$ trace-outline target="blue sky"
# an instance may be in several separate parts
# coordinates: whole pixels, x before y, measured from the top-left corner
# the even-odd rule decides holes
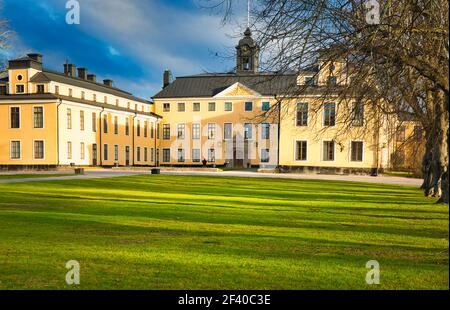
[[[0,0],[0,17],[8,20],[9,28],[15,33],[11,41],[12,48],[6,51],[0,51],[2,58],[11,58],[24,55],[29,52],[39,52],[44,55],[44,68],[60,71],[66,60],[80,67],[87,67],[89,72],[97,75],[97,79],[110,78],[114,80],[115,86],[127,90],[140,97],[149,98],[161,89],[163,69],[171,69],[175,77],[205,72],[220,72],[232,70],[234,64],[233,53],[240,32],[246,24],[245,9],[238,13],[235,20],[225,25],[221,23],[221,15],[202,7],[200,0],[79,0],[81,11],[80,25],[69,25],[65,23],[66,9],[66,0]]]

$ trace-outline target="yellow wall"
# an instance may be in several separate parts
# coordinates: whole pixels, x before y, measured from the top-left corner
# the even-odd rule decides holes
[[[241,136],[243,140],[244,128],[244,123],[254,123],[252,144],[256,145],[261,135],[257,125],[258,121],[255,117],[261,114],[262,102],[270,102],[272,106],[275,102],[272,98],[257,98],[252,95],[235,89],[228,94],[229,97],[217,98],[180,98],[169,100],[155,100],[155,113],[163,116],[160,127],[160,156],[162,164],[199,164],[192,162],[191,148],[201,149],[201,160],[208,157],[208,149],[214,148],[216,153],[216,164],[222,165],[227,161],[225,158],[225,151],[227,147],[227,143],[232,144],[232,141],[224,141],[224,123],[233,123],[233,136]],[[192,140],[192,125],[195,123],[201,123],[201,140]],[[216,139],[208,139],[208,123],[216,123]],[[177,139],[177,124],[185,124],[185,139],[181,140]],[[170,140],[163,140],[163,124],[170,124],[171,136]],[[171,163],[166,163],[162,162],[164,148],[171,148]],[[177,159],[177,149],[184,148],[186,159],[184,163],[179,163]],[[251,164],[256,165],[260,163],[260,147],[255,147],[255,158],[250,160]],[[247,101],[253,102],[253,112],[245,111],[244,106]],[[208,106],[209,102],[215,102],[216,106],[216,111],[208,111]],[[232,102],[232,111],[225,111],[225,102]],[[164,112],[163,107],[163,103],[170,103],[171,108],[169,112]],[[178,103],[185,103],[185,112],[178,112]],[[200,103],[200,112],[194,112],[193,110],[193,103]],[[266,122],[273,122],[273,118]]]
[[[23,103],[25,104],[14,103],[8,104],[0,103],[0,131],[1,135],[0,144],[0,164],[5,165],[53,165],[57,164],[57,147],[56,143],[57,139],[56,134],[57,130],[55,121],[56,117],[56,103]],[[33,128],[33,107],[40,106],[44,107],[44,128]],[[16,107],[20,107],[20,129],[10,128],[10,107]],[[10,159],[10,144],[11,140],[17,140],[21,141],[21,159]],[[44,159],[34,159],[33,150],[34,140],[44,140]]]

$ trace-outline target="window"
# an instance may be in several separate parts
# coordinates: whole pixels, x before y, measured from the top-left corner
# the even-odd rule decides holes
[[[170,162],[170,149],[165,148],[164,150],[163,148],[163,162],[167,163]]]
[[[104,131],[105,134],[108,133],[108,115],[104,115],[103,119],[103,123]]]
[[[362,103],[358,101],[353,104],[352,119],[352,125],[356,127],[360,127],[363,126],[364,118],[364,107]]]
[[[154,124],[152,121],[150,124],[150,138],[153,139],[154,137]]]
[[[119,160],[119,147],[118,145],[114,145],[114,160],[117,161]]]
[[[55,94],[59,95],[59,86],[55,86]]]
[[[83,99],[84,101],[85,97],[85,93],[83,90],[81,93],[81,99]]]
[[[399,142],[404,142],[406,139],[406,130],[405,126],[401,126],[397,129],[396,136],[396,141]]]
[[[114,134],[116,134],[117,136],[118,132],[118,116],[114,116]]]
[[[96,132],[97,126],[96,118],[96,114],[94,111],[92,114],[92,131],[95,132]]]
[[[336,114],[335,107],[335,103],[325,103],[324,108],[324,126],[335,126],[335,118]]]
[[[192,126],[192,139],[197,140],[195,139],[200,139],[200,124],[198,123],[194,123]]]
[[[185,103],[178,103],[178,112],[185,112]]]
[[[84,116],[84,111],[80,111],[80,130],[83,131],[84,131],[85,127]]]
[[[140,137],[140,120],[137,120],[136,129],[137,127],[137,136]]]
[[[170,112],[170,103],[163,103],[163,112]]]
[[[335,86],[337,83],[337,78],[333,76],[329,76],[327,80],[327,85],[330,86]]]
[[[38,84],[36,87],[37,90],[36,91],[37,93],[41,93],[41,94],[45,92],[45,88],[43,84]]]
[[[104,160],[107,161],[108,159],[108,144],[104,144]]]
[[[163,140],[170,140],[170,124],[163,124]]]
[[[21,85],[16,85],[16,93],[24,93],[24,85],[20,84]]]
[[[270,159],[270,150],[268,149],[261,149],[261,162],[264,163],[268,163]]]
[[[177,155],[178,162],[184,162],[185,160],[185,150],[183,149],[178,149]]]
[[[80,144],[80,159],[83,160],[85,159],[85,144],[86,143],[82,142]]]
[[[72,97],[73,93],[72,89],[70,87],[68,90],[69,97]]]
[[[216,133],[216,127],[214,123],[208,123],[208,139],[215,139]]]
[[[160,139],[160,125],[161,124],[157,123],[156,136],[157,139]]]
[[[304,78],[304,84],[307,86],[314,86],[315,84],[315,80],[313,76],[308,76]]]
[[[199,112],[200,110],[200,103],[196,102],[194,103],[193,104],[193,112]]]
[[[307,159],[307,141],[296,141],[296,153],[295,160],[300,161],[306,161]]]
[[[252,111],[253,107],[253,102],[245,102],[245,111]]]
[[[200,162],[200,149],[192,149],[192,162]]]
[[[244,139],[247,140],[251,140],[253,138],[252,135],[252,124],[248,123],[245,123],[244,126]]]
[[[97,97],[96,94],[93,94],[93,101],[96,102],[97,101]]]
[[[36,140],[35,142],[34,140],[34,158],[37,159],[44,159],[44,141],[40,140]]]
[[[144,137],[146,138],[148,135],[148,121],[144,121]]]
[[[19,141],[11,141],[11,159],[20,159],[21,157],[21,142]]]
[[[141,148],[139,147],[137,147],[136,153],[137,161],[140,161],[141,159]]]
[[[229,140],[233,139],[233,130],[232,123],[225,123],[224,126],[224,138],[225,140]]]
[[[119,99],[116,99],[116,106],[119,106]]]
[[[72,142],[68,141],[67,144],[67,159],[72,159]]]
[[[270,124],[268,123],[262,123],[261,126],[261,139],[269,139],[270,137]]]
[[[66,116],[67,114],[67,129],[72,129],[72,115],[71,110],[69,107],[67,110]]]
[[[6,85],[0,85],[0,95],[7,95],[7,89]]]
[[[33,110],[33,124],[34,128],[43,128],[43,107],[34,107]]]
[[[232,111],[232,102],[225,102],[224,105],[224,110],[227,111]]]
[[[351,161],[356,162],[362,162],[363,160],[363,142],[357,141],[352,141],[351,144]]]
[[[181,139],[185,139],[185,124],[178,124],[177,127],[177,138],[183,140]]]
[[[270,110],[270,102],[263,102],[262,105],[262,111],[265,112]]]
[[[334,141],[324,141],[323,144],[323,160],[326,161],[334,161]]]
[[[135,104],[135,106],[134,110],[137,111],[138,111],[138,104]]]
[[[18,107],[11,107],[10,111],[11,123],[11,128],[20,128],[20,108]]]
[[[413,140],[416,142],[420,142],[422,141],[423,131],[421,126],[414,126],[413,133]]]
[[[208,111],[214,111],[216,110],[216,106],[215,102],[209,102],[208,105]]]
[[[108,103],[107,98],[107,96],[104,96],[104,103],[107,104]]]
[[[308,103],[297,103],[297,116],[296,125],[299,126],[308,126]]]
[[[150,161],[153,162],[154,160],[154,148],[151,148],[150,151]]]
[[[208,162],[215,162],[215,149],[209,149],[208,152]]]
[[[144,147],[144,162],[147,162],[148,160],[148,148],[146,147]]]
[[[125,131],[125,133],[128,137],[130,129],[129,126],[129,118],[126,118]]]

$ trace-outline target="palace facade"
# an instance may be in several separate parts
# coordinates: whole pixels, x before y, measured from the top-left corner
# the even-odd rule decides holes
[[[339,172],[371,172],[391,166],[396,148],[395,135],[388,126],[380,126],[371,107],[357,102],[342,102],[331,93],[323,97],[329,86],[345,87],[347,77],[342,63],[338,61],[332,63],[319,57],[316,64],[298,72],[278,74],[259,71],[259,49],[248,28],[236,48],[236,70],[228,73],[202,74],[180,77],[172,81],[170,71],[164,72],[163,89],[153,97],[153,101],[144,100],[113,86],[111,79],[100,82],[84,68],[77,68],[72,64],[65,64],[63,74],[42,68],[42,55],[32,54],[9,62],[8,70],[0,76],[0,167],[7,169],[29,167],[84,166],[201,166],[204,162],[213,166],[279,168],[284,171]],[[302,89],[293,96],[291,89]],[[345,121],[351,117],[351,124]]]

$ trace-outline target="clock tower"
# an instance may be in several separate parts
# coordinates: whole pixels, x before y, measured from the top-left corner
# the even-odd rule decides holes
[[[237,54],[236,61],[237,59],[236,71],[238,74],[247,73],[257,73],[259,64],[259,54],[260,50],[258,44],[254,42],[252,36],[251,31],[248,27],[244,33],[244,37],[239,42],[238,46],[236,46]]]

